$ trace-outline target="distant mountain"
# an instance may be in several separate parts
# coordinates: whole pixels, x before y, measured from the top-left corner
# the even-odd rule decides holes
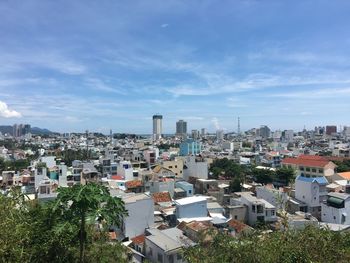
[[[13,131],[13,126],[6,125],[2,125],[2,127],[0,124],[0,131],[2,134],[6,134],[7,133],[12,135]]]
[[[53,134],[55,133],[49,130],[44,128],[32,127],[31,129],[31,133],[37,135],[48,135]]]
[[[44,128],[32,127],[31,129],[31,133],[35,135],[50,135],[55,133],[49,130]],[[7,133],[13,135],[13,126],[5,125],[0,125],[0,132],[3,134]]]

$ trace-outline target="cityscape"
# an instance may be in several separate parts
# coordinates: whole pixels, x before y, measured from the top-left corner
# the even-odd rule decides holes
[[[138,263],[241,263],[310,262],[329,263],[350,262],[350,105],[349,23],[350,1],[296,1],[292,2],[248,0],[226,1],[209,0],[131,1],[14,1],[0,1],[0,181],[0,262],[66,262],[93,263],[97,262]]]

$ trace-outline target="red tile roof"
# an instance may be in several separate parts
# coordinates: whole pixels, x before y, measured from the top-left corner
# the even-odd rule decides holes
[[[239,233],[243,231],[244,229],[249,228],[249,226],[237,220],[233,219],[232,218],[229,222],[228,220],[228,225],[233,228],[234,228],[237,233]]]
[[[126,186],[128,189],[133,188],[139,187],[142,186],[142,181],[138,180],[132,180],[134,181],[130,181],[126,182]]]
[[[155,203],[167,202],[171,202],[172,200],[169,192],[160,192],[156,193],[153,193],[153,199]]]
[[[318,167],[322,168],[330,162],[325,158],[322,156],[321,156],[302,155],[297,158],[286,158],[282,160],[282,164],[290,164],[306,166],[314,167]]]
[[[138,236],[137,236],[131,239],[133,243],[139,245],[144,243],[145,241],[145,235],[143,234]]]
[[[124,180],[124,177],[120,175],[114,175],[110,177],[112,178],[110,179],[117,180]]]
[[[337,174],[346,180],[350,180],[350,172],[340,172],[342,173],[339,173]]]
[[[207,222],[203,222],[193,221],[189,223],[188,222],[187,227],[197,232],[206,230],[210,228],[210,224]]]

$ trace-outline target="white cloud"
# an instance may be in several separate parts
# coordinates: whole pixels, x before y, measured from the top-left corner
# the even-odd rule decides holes
[[[169,26],[169,24],[165,23],[160,26],[163,28],[165,28]]]
[[[6,118],[18,118],[22,117],[22,114],[14,110],[10,110],[5,102],[0,101],[0,116]]]

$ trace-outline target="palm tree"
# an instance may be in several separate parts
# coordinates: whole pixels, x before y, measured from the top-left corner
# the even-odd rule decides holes
[[[119,226],[123,217],[127,215],[127,212],[125,208],[124,203],[120,198],[115,197],[111,197],[107,187],[94,183],[90,183],[85,185],[75,185],[72,187],[64,188],[62,187],[58,189],[58,195],[55,204],[55,209],[59,209],[65,222],[71,222],[75,224],[79,227],[79,235],[78,235],[80,247],[80,262],[85,262],[85,248],[87,241],[86,224],[95,224],[97,221],[104,222],[106,226],[113,226],[111,225]]]

